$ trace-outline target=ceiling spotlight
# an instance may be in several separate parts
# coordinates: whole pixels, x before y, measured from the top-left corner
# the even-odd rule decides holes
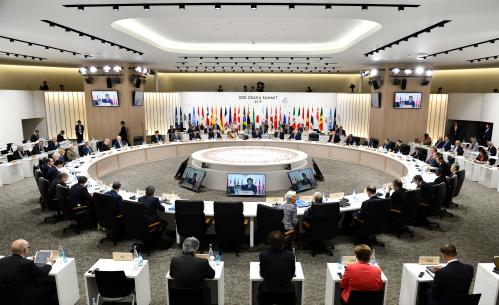
[[[216,10],[220,10],[221,9],[221,5],[219,4],[215,4],[215,8]]]
[[[256,10],[257,9],[257,5],[255,4],[251,4],[251,8],[252,10]]]
[[[185,10],[185,4],[179,4],[179,9],[181,10]]]
[[[325,7],[326,10],[331,10],[332,9],[332,5],[330,4],[326,4]]]
[[[394,68],[391,70],[393,74],[396,74],[400,73],[400,69],[398,68]]]
[[[90,73],[96,73],[97,72],[97,68],[95,66],[91,66],[89,69]]]
[[[404,6],[398,6],[398,11],[402,11],[406,8]]]
[[[478,48],[478,44],[474,44],[475,49],[477,46]]]
[[[425,74],[427,77],[431,77],[433,73],[433,71],[431,70],[427,70]]]
[[[136,72],[141,73],[142,71],[142,67],[138,66],[135,68],[135,70]]]
[[[148,69],[144,67],[142,70],[143,75],[144,74],[148,74],[149,72],[149,70]]]
[[[55,27],[55,24],[53,23],[49,23],[49,27]]]
[[[424,72],[424,67],[420,66],[418,66],[417,68],[416,66],[415,73],[418,75],[422,75]]]
[[[117,66],[117,65],[113,67],[113,71],[117,73],[121,72],[122,68],[121,66]]]
[[[112,6],[113,10],[117,11],[118,9],[119,11],[119,6],[118,5],[114,5]]]
[[[102,68],[105,73],[109,73],[111,71],[111,67],[107,65]]]
[[[362,5],[361,8],[363,10],[368,10],[368,6],[366,5]]]
[[[295,9],[295,5],[293,4],[289,4],[289,9],[292,10],[290,9]]]
[[[85,67],[81,67],[79,70],[80,74],[85,75],[87,73],[87,69]]]
[[[77,10],[80,11],[84,11],[84,6],[77,6]]]
[[[378,74],[378,70],[376,69],[371,69],[369,72],[370,76],[373,77],[377,76]]]
[[[408,75],[412,74],[412,70],[410,69],[405,69],[404,72],[404,74]]]
[[[150,5],[144,5],[143,8],[144,10],[149,11],[150,9]]]

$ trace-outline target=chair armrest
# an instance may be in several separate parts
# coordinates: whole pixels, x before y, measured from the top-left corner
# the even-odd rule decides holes
[[[246,218],[244,220],[244,225],[248,225],[249,224],[249,220],[250,219]]]
[[[150,229],[154,228],[160,224],[162,223],[159,221],[152,223],[148,225],[149,230]]]
[[[311,226],[311,224],[310,223],[306,221],[302,221],[302,225],[307,228],[310,228]]]
[[[419,203],[419,205],[425,207],[429,207],[429,204],[427,203]]]
[[[395,209],[390,209],[390,211],[396,213],[401,214],[401,210]]]
[[[117,214],[116,218],[119,219],[124,217],[124,215],[122,214],[118,215]]]
[[[296,232],[293,228],[293,230],[288,230],[285,232],[284,233],[285,237],[286,236],[292,235],[297,233]]]
[[[352,218],[356,221],[357,221],[361,223],[365,223],[365,221],[357,217]]]

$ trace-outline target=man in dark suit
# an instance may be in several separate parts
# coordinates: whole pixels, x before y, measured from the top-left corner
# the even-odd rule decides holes
[[[144,204],[146,208],[146,210],[149,222],[152,223],[156,222],[161,220],[158,215],[158,211],[165,211],[165,209],[161,204],[158,198],[154,196],[155,190],[156,189],[152,186],[148,186],[145,191],[146,195],[139,198],[138,197],[138,202]]]
[[[458,140],[461,140],[461,128],[459,127],[457,122],[454,122],[453,126],[450,128],[449,133],[449,137],[453,143],[454,142]]]
[[[77,139],[77,143],[79,143],[83,142],[84,126],[85,125],[82,125],[80,120],[78,120],[76,125],[75,126],[75,131]]]
[[[247,178],[247,184],[243,184],[241,187],[242,191],[250,191],[254,193],[252,194],[256,194],[257,193],[257,189],[256,185],[253,184],[253,179],[251,178]]]
[[[464,150],[462,146],[460,141],[456,139],[454,147],[451,151],[459,156],[463,156],[464,154]]]
[[[386,193],[385,198],[390,198],[392,202],[391,207],[393,209],[400,210],[404,202],[405,194],[406,190],[407,189],[403,188],[403,184],[401,180],[398,179],[393,181],[391,187],[390,185],[390,189],[394,191],[393,192],[390,196],[390,192]]]
[[[58,143],[65,141],[65,139],[64,134],[65,136],[65,131],[63,130],[61,130],[59,134],[57,136],[57,142],[60,142]]]
[[[53,261],[50,257],[44,266],[38,267],[31,259],[27,259],[29,252],[29,243],[24,240],[17,240],[13,242],[11,248],[13,255],[0,259],[0,285],[5,285],[10,287],[9,291],[11,298],[16,300],[16,304],[23,305],[44,304],[42,305],[57,304],[56,288],[53,282],[49,282],[49,273],[52,268]],[[3,294],[2,298],[7,297]]]
[[[34,145],[31,152],[31,155],[35,155],[40,154],[47,151],[47,149],[44,144],[45,144],[43,140],[41,140],[37,143],[39,144]]]
[[[67,184],[66,183],[69,177],[67,173],[65,172],[59,172],[59,173],[58,177],[51,182],[49,188],[49,194],[51,197],[52,198],[56,198],[56,189],[57,185],[67,186]]]
[[[418,189],[420,189],[421,198],[421,202],[425,203],[429,202],[432,195],[432,186],[431,184],[424,181],[421,175],[415,175],[413,178],[413,182],[416,184]]]
[[[281,129],[283,128],[279,128],[278,131],[277,131],[274,133],[274,137],[279,139],[284,140],[285,134],[285,132]]]
[[[46,178],[49,182],[50,183],[54,180],[58,178],[59,174],[59,169],[63,167],[64,163],[62,160],[58,159],[59,160],[54,161],[54,166],[51,166],[47,172],[47,174]]]
[[[83,156],[85,156],[89,155],[93,153],[93,150],[89,142],[87,140],[81,150]]]
[[[188,237],[183,241],[182,248],[182,255],[173,257],[170,264],[170,276],[174,279],[173,288],[184,289],[203,289],[205,298],[207,304],[211,304],[210,297],[210,290],[206,287],[205,279],[213,279],[215,275],[215,272],[206,259],[194,257],[199,247],[200,243],[195,237]]]
[[[53,165],[54,167],[54,160],[51,158],[44,158],[40,160],[40,169],[42,173],[42,175],[45,179],[47,176],[48,171]]]
[[[435,143],[435,148],[440,149],[442,149],[445,143],[442,137],[439,137]]]
[[[47,146],[47,150],[49,151],[53,151],[59,148],[60,144],[58,142],[57,137],[53,137],[52,140],[49,141]]]
[[[276,292],[294,294],[294,286],[291,281],[293,279],[295,272],[295,257],[292,252],[284,249],[284,235],[279,231],[274,231],[269,234],[268,243],[271,249],[261,252],[259,255],[260,267],[260,275],[263,279],[263,281],[259,287],[259,293],[258,298],[260,304],[276,304],[271,300],[263,300],[265,293],[269,293]]]
[[[255,138],[262,139],[262,128],[260,127],[261,128],[257,128],[252,134],[252,138]]]
[[[302,139],[301,134],[298,130],[299,129],[296,129],[290,134],[289,139],[300,140]]]
[[[35,142],[39,140],[39,130],[35,130],[33,134],[32,134],[30,138],[30,142]]]
[[[22,158],[26,155],[29,156],[29,152],[24,150],[23,146],[19,145],[16,150],[16,151],[13,152],[12,160],[17,160],[24,159]]]
[[[125,145],[126,144],[122,141],[122,137],[118,135],[116,138],[114,145],[114,148],[117,149],[123,148]]]
[[[327,142],[330,143],[339,143],[341,140],[340,135],[335,131],[337,130],[332,130],[330,134],[329,138]]]
[[[177,130],[179,129],[175,129],[173,133],[171,134],[169,134],[169,138],[170,142],[177,142],[177,141],[181,142],[182,140],[182,134]]]
[[[449,244],[444,244],[440,250],[444,260],[447,265],[441,268],[437,267],[432,285],[428,292],[428,305],[435,305],[442,304],[450,294],[468,294],[474,274],[473,266],[462,263],[458,260],[456,246]]]
[[[123,212],[123,200],[121,195],[119,195],[119,191],[121,187],[121,183],[118,181],[114,181],[112,185],[112,190],[109,191],[104,194],[112,197],[114,202],[114,207],[117,212],[120,212],[117,214],[122,214]]]
[[[440,168],[443,172],[445,176],[450,176],[450,167],[445,161],[442,155],[438,155],[436,158],[437,166],[439,170]]]
[[[487,151],[490,157],[491,156],[496,156],[497,152],[497,149],[496,148],[491,141],[488,141],[487,144]]]
[[[154,135],[152,136],[151,137],[151,142],[154,143],[159,143],[163,142],[163,139],[161,135],[160,135],[158,130],[156,130]]]
[[[452,143],[450,139],[448,138],[450,137],[445,136],[443,142],[442,150],[443,148],[445,152],[446,151],[450,151],[451,149]]]
[[[485,129],[480,138],[481,140],[481,144],[484,145],[488,142],[486,141],[490,141],[492,137],[492,129],[489,123],[488,122],[485,126]]]
[[[102,142],[101,142],[100,146],[97,147],[99,151],[104,152],[104,151],[108,151],[110,150],[111,140],[108,138],[107,138]]]
[[[371,148],[377,148],[377,144],[378,145],[375,140],[368,137],[366,137],[362,145],[367,146]]]
[[[367,215],[368,205],[371,202],[380,198],[376,196],[377,191],[375,186],[371,185],[368,185],[366,189],[367,194],[369,198],[362,203],[360,211],[355,215],[355,218],[357,218],[361,220],[365,219]]]
[[[391,139],[387,138],[386,138],[382,147],[384,149],[388,151],[390,151],[394,149],[395,145],[395,143],[389,140]]]
[[[82,206],[93,207],[93,198],[89,192],[86,186],[88,178],[84,176],[77,176],[77,183],[72,186],[70,190],[69,199],[73,206]]]

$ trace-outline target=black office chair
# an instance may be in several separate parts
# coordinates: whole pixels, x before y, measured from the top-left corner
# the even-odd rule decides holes
[[[442,182],[442,183],[432,186],[432,195],[428,203],[419,203],[419,204],[423,218],[422,226],[423,224],[427,229],[431,230],[434,228],[438,228],[441,226],[436,222],[431,222],[427,217],[436,216],[440,216],[441,212],[441,208],[443,203],[446,191],[446,184]]]
[[[361,241],[371,246],[378,245],[384,248],[385,244],[377,240],[376,235],[386,232],[389,224],[390,218],[391,199],[376,199],[368,202],[367,207],[367,213],[365,219],[354,218],[357,223],[357,242]]]
[[[12,154],[7,154],[7,162],[15,161],[14,160],[14,155]]]
[[[401,144],[401,148],[400,151],[402,155],[409,155],[410,153],[410,145],[406,144]]]
[[[169,287],[168,291],[169,293],[169,305],[189,305],[193,304],[200,305],[211,305],[207,301],[204,294],[204,289],[202,288],[190,289]]]
[[[482,294],[451,294],[444,298],[444,299],[441,304],[444,305],[478,305]]]
[[[292,290],[284,292],[274,291],[267,291],[261,287],[259,287],[258,296],[258,305],[296,305],[296,295],[294,289],[294,285]]]
[[[18,304],[20,301],[20,299],[16,292],[16,291],[12,285],[2,284],[0,284],[0,295],[2,299],[2,303],[5,304]]]
[[[39,180],[43,175],[43,174],[39,168],[34,171],[34,177],[38,190],[39,188]],[[44,203],[40,193],[39,201],[42,211],[46,210],[45,209],[45,203]]]
[[[308,138],[309,141],[319,141],[319,134],[317,133],[309,133]]]
[[[56,185],[56,196],[58,203],[63,215],[64,220],[73,222],[67,227],[63,229],[63,233],[65,233],[69,230],[73,230],[76,234],[80,234],[81,229],[83,223],[90,221],[91,216],[89,208],[86,206],[77,207],[79,206],[73,206],[69,199],[70,188],[60,185]]]
[[[94,201],[95,210],[97,218],[98,223],[100,227],[104,229],[106,233],[106,237],[102,238],[99,243],[103,243],[106,240],[112,240],[115,246],[118,242],[118,241],[124,237],[124,226],[123,222],[124,216],[116,210],[114,199],[112,196],[107,195],[99,193],[94,193],[93,197]]]
[[[404,202],[402,205],[400,210],[395,209],[391,209],[391,225],[394,230],[396,235],[400,238],[402,233],[408,233],[412,237],[414,237],[414,232],[407,226],[412,226],[416,222],[418,214],[418,205],[421,200],[421,194],[419,188],[414,190],[407,190],[405,193]]]
[[[348,301],[348,305],[382,305],[384,300],[384,290],[374,291],[365,291],[353,290],[350,294]]]
[[[426,162],[426,161],[428,157],[428,150],[424,148],[420,148],[420,153],[418,159],[419,160],[425,162]]]
[[[463,184],[464,184],[466,173],[464,169],[463,170],[459,170],[457,173],[457,184],[454,190],[454,192],[453,197],[457,197],[460,193]],[[450,205],[452,207],[458,207],[458,204],[451,202]]]
[[[134,147],[136,145],[142,145],[144,142],[144,137],[142,136],[134,136],[133,139],[133,143]]]
[[[379,144],[379,139],[375,138],[372,138],[373,144],[373,148],[378,148]]]
[[[133,279],[128,279],[126,276],[124,271],[103,271],[95,270],[95,278],[97,286],[98,293],[97,298],[97,304],[101,304],[101,300],[104,302],[122,302],[126,297],[131,299],[131,305],[135,304],[135,283]]]
[[[149,254],[151,249],[155,244],[159,244],[164,226],[164,222],[158,221],[150,223],[148,218],[146,209],[144,205],[140,203],[124,200],[123,205],[124,223],[127,237],[142,242],[142,244],[132,243],[132,249],[135,245],[139,251]]]
[[[51,211],[57,211],[55,212],[57,213],[52,216],[46,217],[44,218],[44,222],[48,222],[50,221],[55,224],[56,223],[61,220],[62,220],[61,216],[61,212],[60,208],[58,204],[57,198],[52,197],[49,193],[49,181],[46,179],[40,176],[39,180],[38,187],[43,201],[46,208]]]
[[[211,220],[206,218],[204,212],[204,201],[179,200],[175,200],[175,216],[177,232],[182,239],[193,236],[199,240],[203,249],[207,244],[207,239],[206,232]]]
[[[101,148],[104,142],[102,141],[97,141],[96,146],[97,150],[101,151]]]
[[[338,203],[321,203],[317,204],[313,203],[310,209],[310,221],[303,221],[303,225],[306,229],[306,236],[310,243],[313,257],[315,257],[316,253],[323,248],[331,257],[333,254],[332,250],[334,247],[325,245],[324,243],[336,237],[338,233],[338,225],[340,217],[340,208]]]
[[[257,204],[257,232],[256,236],[259,237],[260,242],[267,244],[267,240],[270,232],[275,231],[284,231],[284,227],[282,222],[284,215],[283,210],[276,208],[267,206],[262,204]]]
[[[245,221],[243,213],[243,202],[227,201],[214,201],[214,218],[216,238],[219,247],[225,251],[228,249],[234,249],[237,257],[239,257],[240,244],[244,241]]]
[[[440,216],[447,216],[454,217],[453,213],[449,212],[446,208],[450,208],[455,188],[456,188],[458,183],[458,179],[457,175],[452,176],[454,177],[448,179],[448,183],[446,189],[446,191],[442,205]]]

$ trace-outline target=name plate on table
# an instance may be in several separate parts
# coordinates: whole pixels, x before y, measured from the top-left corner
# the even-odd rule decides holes
[[[299,198],[304,201],[307,202],[312,202],[313,200],[313,195],[300,195]]]
[[[145,196],[145,191],[143,190],[137,190],[136,193],[138,197]]]
[[[133,254],[128,252],[113,252],[112,255],[114,261],[133,261]]]
[[[208,260],[209,259],[208,254],[195,254],[195,257]]]
[[[339,193],[335,193],[329,194],[328,198],[326,198],[326,200],[333,201],[342,199],[345,195],[344,192],[337,192]]]
[[[344,256],[343,255],[342,260],[343,265],[347,266],[358,262],[357,258],[354,256]]]
[[[171,203],[176,202],[174,201],[180,199],[180,197],[178,195],[166,193],[163,193],[162,196],[163,199]]]
[[[283,198],[281,197],[266,197],[266,203],[270,203],[275,204],[281,203],[283,200]]]
[[[439,265],[440,263],[440,257],[438,256],[420,256],[419,259],[418,263],[421,265]]]

